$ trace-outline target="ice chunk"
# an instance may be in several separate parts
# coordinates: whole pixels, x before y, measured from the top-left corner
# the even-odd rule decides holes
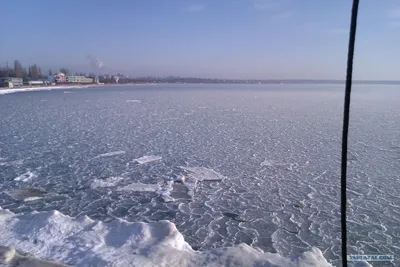
[[[162,157],[158,156],[151,155],[147,156],[144,156],[133,160],[140,164],[151,163],[149,162],[157,161],[162,159]]]
[[[27,256],[19,255],[14,248],[2,246],[0,244],[0,264],[8,264],[12,266],[27,267],[66,267],[70,265],[67,265],[61,264],[54,261],[48,261],[39,259],[31,256]]]
[[[16,253],[15,249],[14,248],[10,248],[2,246],[0,246],[0,264],[10,264],[14,257],[15,257]]]
[[[137,100],[133,99],[135,100],[126,100],[127,103],[141,103],[141,100]]]
[[[186,175],[183,180],[185,185],[188,189],[188,193],[192,198],[194,195],[194,193],[196,189],[198,182],[205,181],[222,181],[225,177],[222,175],[211,169],[210,169],[203,167],[181,167],[183,166],[179,167],[184,170],[186,173]]]
[[[95,159],[103,157],[109,157],[119,155],[125,154],[126,152],[122,150],[118,151],[111,152],[100,154],[94,157],[93,159]]]
[[[174,182],[184,184],[185,182],[185,176],[184,175],[180,175],[174,179]]]
[[[176,200],[172,197],[171,198],[171,193],[173,190],[173,185],[174,181],[166,181],[161,187],[158,192],[162,198],[164,202],[172,202]]]
[[[11,197],[16,200],[23,201],[31,201],[40,199],[47,193],[39,189],[31,188],[21,188],[19,189],[11,189],[4,192]]]
[[[290,164],[291,163],[286,163],[276,162],[273,160],[266,160],[268,159],[264,160],[261,164],[261,166],[269,167],[278,166],[289,166]]]
[[[157,184],[149,184],[137,183],[133,183],[117,189],[117,191],[124,191],[143,192],[157,192],[160,188],[161,187]]]
[[[199,266],[234,266],[295,267],[331,267],[318,248],[314,248],[296,257],[284,257],[275,253],[265,253],[261,250],[242,244],[233,247],[217,248],[206,251],[194,251],[184,239],[183,235],[178,231],[174,224],[168,221],[163,221],[148,223],[133,223],[118,219],[108,223],[92,220],[88,217],[74,218],[62,214],[56,211],[22,214],[14,214],[0,208],[0,244],[7,246],[0,251],[0,259],[3,261],[13,259],[12,246],[18,251],[25,251],[38,258],[48,258],[76,266],[180,266],[184,267]]]
[[[111,187],[115,186],[121,181],[125,178],[122,177],[108,177],[110,178],[102,179],[94,179],[91,185],[92,190],[93,189],[100,188]]]
[[[28,171],[24,173],[13,179],[16,181],[27,182],[37,177],[38,175],[34,172]]]
[[[220,181],[224,179],[225,177],[222,175],[211,169],[210,169],[203,167],[179,167],[187,172],[188,172],[188,176],[191,177],[192,177],[199,181]]]
[[[37,200],[43,199],[43,197],[28,197],[23,200],[25,202],[29,202]]]

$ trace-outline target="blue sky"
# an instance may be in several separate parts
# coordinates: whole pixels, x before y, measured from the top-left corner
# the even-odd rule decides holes
[[[200,1],[178,0],[86,0],[48,1],[2,0],[0,22],[2,26],[0,42],[0,65],[18,58],[24,66],[37,62],[45,71],[49,68],[57,69],[65,66],[77,71],[87,71],[91,68],[86,56],[90,54],[98,57],[105,63],[102,72],[122,72],[131,76],[154,75],[171,75],[228,78],[254,78],[258,79],[281,78],[344,79],[347,52],[348,32],[351,0],[204,0]],[[355,79],[400,79],[399,63],[400,59],[400,0],[361,0],[356,48],[355,69]]]

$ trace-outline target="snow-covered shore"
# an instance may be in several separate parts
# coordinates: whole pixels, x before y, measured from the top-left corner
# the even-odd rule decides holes
[[[242,244],[232,247],[220,248],[204,251],[197,251],[193,250],[172,222],[166,221],[147,223],[140,222],[134,223],[118,219],[108,223],[93,220],[86,216],[78,218],[69,217],[57,211],[35,212],[24,214],[16,214],[0,208],[0,245],[5,246],[0,249],[0,263],[13,264],[13,259],[20,263],[24,261],[31,266],[61,266],[56,264],[52,265],[38,259],[51,259],[65,264],[77,266],[232,266],[299,267],[332,267],[318,248],[313,248],[299,256],[289,257],[284,257],[276,253],[270,253]],[[364,262],[356,266],[370,266]],[[28,257],[25,253],[29,253]]]
[[[51,86],[33,87],[15,88],[5,89],[1,89],[0,87],[0,95],[3,95],[12,93],[25,92],[37,91],[56,90],[75,89],[76,89],[101,86],[101,85],[65,85],[60,86]]]

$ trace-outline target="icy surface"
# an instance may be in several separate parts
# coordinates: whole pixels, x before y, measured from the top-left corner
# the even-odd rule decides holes
[[[215,248],[234,247],[241,243],[287,257],[300,254],[312,247],[318,247],[333,266],[340,266],[340,151],[343,99],[343,85],[150,85],[146,86],[125,86],[67,89],[72,94],[64,94],[65,89],[0,95],[0,206],[16,213],[56,210],[73,217],[86,215],[106,223],[118,218],[133,222],[139,221],[152,222],[170,220],[192,247],[199,251],[209,251]],[[394,254],[395,262],[375,262],[374,266],[399,266],[400,245],[400,141],[400,90],[395,86],[358,86],[353,87],[349,148],[348,181],[348,254]],[[151,191],[119,190],[133,184],[152,185]],[[163,159],[141,164],[133,160],[152,155]],[[140,104],[125,102],[140,98]],[[23,182],[31,172],[36,175]],[[13,180],[23,174],[21,181]]]
[[[0,209],[0,243],[6,246],[13,247],[21,251],[27,252],[36,257],[57,260],[63,263],[78,266],[215,266],[242,266],[307,267],[324,267],[333,266],[328,263],[319,249],[313,248],[301,255],[296,257],[287,258],[275,253],[265,253],[261,250],[252,248],[245,244],[227,248],[218,248],[200,252],[193,250],[173,223],[166,221],[162,221],[151,223],[132,223],[119,219],[106,223],[93,220],[86,216],[78,218],[72,218],[57,211],[23,214],[14,215],[11,211]],[[5,259],[11,261],[13,255],[8,255]]]

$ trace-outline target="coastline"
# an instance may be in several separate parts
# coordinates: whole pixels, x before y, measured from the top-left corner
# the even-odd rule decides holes
[[[31,87],[27,86],[15,88],[0,88],[0,95],[3,95],[13,93],[23,92],[40,91],[53,90],[74,89],[84,88],[95,87],[100,87],[105,85],[91,84],[87,84],[89,85],[61,85],[47,86],[43,86]]]
[[[145,83],[141,84],[137,83],[125,83],[123,84],[89,84],[83,85],[85,84],[79,85],[59,85],[41,86],[29,87],[31,86],[26,86],[15,88],[1,88],[0,86],[0,95],[3,95],[13,93],[29,92],[36,91],[56,90],[69,89],[77,89],[94,87],[115,86],[134,86],[153,85],[157,85],[161,83]]]

